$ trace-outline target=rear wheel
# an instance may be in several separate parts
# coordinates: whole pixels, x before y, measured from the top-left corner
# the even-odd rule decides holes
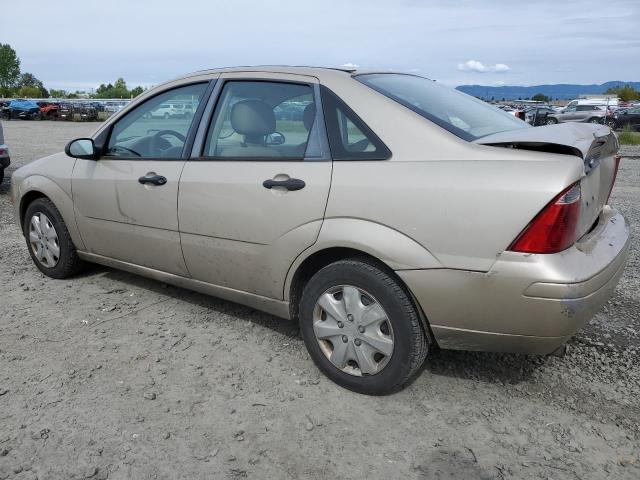
[[[56,207],[51,201],[45,198],[38,198],[28,205],[25,213],[23,231],[31,257],[38,269],[47,276],[59,279],[66,278],[77,273],[82,269],[83,263],[78,256],[75,248],[63,219]]]
[[[347,259],[330,264],[315,274],[305,287],[300,304],[300,327],[307,348],[315,364],[332,380],[343,387],[360,393],[378,395],[393,392],[404,386],[423,364],[428,350],[428,345],[419,316],[409,296],[395,278],[379,266],[367,260]]]
[[[554,125],[558,123],[558,120],[554,118],[547,118],[545,123],[547,124],[545,125]]]
[[[592,124],[601,124],[601,119],[600,119],[596,117],[589,119],[589,121],[588,122]]]

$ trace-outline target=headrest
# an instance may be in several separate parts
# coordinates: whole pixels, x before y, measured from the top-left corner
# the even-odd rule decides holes
[[[230,118],[232,127],[237,133],[249,136],[255,136],[266,135],[274,132],[276,127],[276,122],[275,115],[272,108],[266,103],[259,100],[249,99],[237,102],[232,108]]]
[[[304,125],[307,130],[311,130],[315,119],[316,113],[315,103],[309,103],[305,108],[303,114],[303,121]]]

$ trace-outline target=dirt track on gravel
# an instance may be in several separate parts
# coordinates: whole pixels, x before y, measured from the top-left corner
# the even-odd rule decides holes
[[[341,389],[320,375],[307,354],[296,325],[241,306],[98,266],[76,278],[59,282],[45,277],[31,264],[21,233],[14,223],[6,179],[0,192],[0,479],[204,479],[219,478],[320,479],[481,478],[510,479],[640,479],[640,297],[640,158],[623,160],[612,203],[629,218],[634,236],[629,264],[614,298],[571,342],[565,358],[433,351],[419,377],[406,390],[386,398],[365,397]],[[7,173],[36,158],[61,150],[69,139],[90,134],[98,124],[11,121],[3,123],[13,162]]]

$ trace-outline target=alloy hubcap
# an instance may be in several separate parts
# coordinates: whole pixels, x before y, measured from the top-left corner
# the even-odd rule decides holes
[[[380,372],[388,363],[393,353],[394,341],[392,326],[385,311],[373,296],[361,289],[351,285],[342,285],[329,289],[321,295],[316,304],[313,317],[313,327],[316,338],[322,351],[332,364],[342,371],[355,376],[374,375]]]
[[[48,268],[52,268],[56,266],[59,260],[60,254],[60,247],[57,233],[50,219],[43,213],[36,213],[31,218],[29,226],[29,242],[35,257],[42,265]]]

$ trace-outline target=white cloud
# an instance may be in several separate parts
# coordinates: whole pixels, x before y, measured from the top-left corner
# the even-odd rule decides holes
[[[463,71],[470,71],[478,73],[501,73],[506,72],[511,70],[509,66],[502,63],[498,63],[494,65],[486,65],[479,61],[475,60],[469,60],[465,62],[458,64],[458,70]]]

